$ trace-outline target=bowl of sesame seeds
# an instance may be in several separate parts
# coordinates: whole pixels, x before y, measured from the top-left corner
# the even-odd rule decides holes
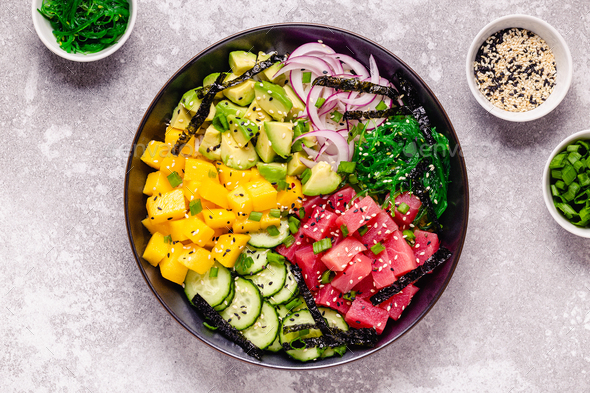
[[[531,121],[543,117],[557,107],[566,95],[572,81],[572,57],[566,42],[556,29],[541,19],[527,15],[508,15],[495,20],[484,27],[473,40],[466,59],[466,74],[469,87],[478,103],[490,113],[502,119],[517,122]]]

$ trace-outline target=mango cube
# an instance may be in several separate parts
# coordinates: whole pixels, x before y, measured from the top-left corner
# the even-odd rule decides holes
[[[255,232],[261,229],[261,223],[256,221],[250,220],[246,217],[241,216],[237,218],[232,227],[234,233],[244,233]]]
[[[247,215],[253,211],[252,202],[249,193],[248,194],[243,186],[239,186],[228,193],[227,198],[228,203],[229,207],[235,212],[243,213]]]
[[[171,149],[170,145],[163,142],[152,140],[147,145],[145,150],[142,155],[140,159],[145,163],[154,169],[159,170],[161,163],[164,158],[168,156]]]
[[[157,266],[160,261],[166,256],[169,251],[169,244],[165,242],[165,236],[158,232],[153,234],[148,243],[142,257],[147,261],[153,266]]]
[[[230,228],[233,224],[236,219],[236,216],[234,212],[223,209],[208,209],[208,211],[205,211],[204,214],[205,223],[211,228]]]
[[[270,182],[264,179],[248,182],[244,187],[251,197],[253,210],[256,211],[262,211],[271,209],[277,207],[277,192]]]
[[[266,212],[261,212],[263,213],[262,217],[260,221],[260,225],[261,229],[265,229],[269,227],[274,225],[278,228],[280,225],[280,216],[277,218],[270,216],[270,211],[264,211]]]
[[[159,224],[184,217],[187,207],[183,192],[179,189],[175,189],[175,190],[149,197],[146,204],[148,215],[153,224]]]
[[[170,146],[174,146],[183,132],[183,130],[175,128],[170,126],[166,129],[165,138],[165,142],[169,144]],[[185,156],[193,156],[195,152],[195,141],[194,137],[191,137],[181,150],[181,154]]]
[[[243,184],[248,183],[251,179],[252,172],[249,170],[239,170],[228,167],[220,162],[216,162],[221,183],[225,186],[226,189],[230,191]]]
[[[182,219],[169,222],[168,225],[170,229],[170,234],[173,241],[177,241],[181,242],[185,241],[189,239],[185,233],[185,228],[188,218],[184,218]]]
[[[289,209],[299,209],[302,205],[303,196],[301,182],[294,176],[287,176],[286,181],[288,185],[287,190],[279,191],[277,195],[277,202],[282,208]]]
[[[261,175],[256,167],[254,167],[250,169],[251,176],[250,181],[251,182],[253,182],[259,180],[265,180],[265,178]]]
[[[218,228],[214,229],[214,233],[213,237],[209,240],[205,246],[206,248],[211,249],[215,246],[216,242],[220,239],[218,238],[226,233],[227,233],[228,229],[224,227],[225,228]]]
[[[218,173],[215,166],[210,162],[201,159],[193,158],[187,158],[185,163],[184,170],[185,170],[184,177],[184,181],[195,180],[201,182],[208,179],[213,181],[219,183]]]
[[[211,252],[201,247],[194,245],[182,247],[185,249],[182,255],[178,259],[178,261],[189,269],[194,271],[200,274],[204,274],[213,266],[214,262]]]
[[[148,217],[143,220],[142,219],[142,223],[148,230],[152,235],[157,232],[158,232],[164,236],[166,236],[170,235],[170,230],[167,222],[159,224],[154,224],[149,217]]]
[[[156,171],[148,174],[144,188],[143,193],[149,196],[160,193],[164,193],[172,190],[173,188],[170,184],[166,176],[160,171]]]
[[[175,243],[170,246],[169,253],[159,264],[162,277],[178,284],[182,286],[189,268],[179,262],[178,259],[183,252],[183,247],[181,243]]]
[[[198,216],[192,216],[182,221],[186,221],[183,229],[185,236],[191,240],[194,243],[200,246],[204,246],[214,237],[215,231],[204,223]]]
[[[226,234],[219,237],[219,238],[211,252],[212,255],[219,263],[228,268],[233,267],[240,253],[250,239],[250,235],[238,234]]]
[[[201,183],[199,191],[201,198],[207,200],[216,204],[217,205],[226,209],[229,207],[228,202],[228,191],[220,184],[209,179],[204,179]]]
[[[170,155],[164,158],[161,163],[160,170],[166,177],[172,173],[177,172],[180,177],[184,177],[184,173],[185,165],[186,158],[182,155],[178,156]]]

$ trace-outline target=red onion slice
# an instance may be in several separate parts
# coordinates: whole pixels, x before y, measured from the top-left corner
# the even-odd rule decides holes
[[[369,72],[366,69],[362,64],[353,58],[347,55],[343,54],[331,54],[327,56],[329,56],[341,61],[347,65],[358,75],[362,77],[366,78],[370,76]]]
[[[286,72],[299,69],[301,71],[308,70],[318,76],[321,75],[331,75],[332,71],[330,65],[326,62],[318,57],[310,56],[300,56],[295,58],[287,60],[284,67],[281,68],[274,76],[274,78]]]
[[[314,54],[333,54],[336,52],[332,48],[322,43],[316,42],[312,42],[301,45],[293,51],[289,57],[289,59],[300,56]]]
[[[326,139],[330,141],[337,147],[338,151],[338,162],[343,161],[349,161],[349,147],[347,141],[338,133],[332,130],[319,130],[317,131],[312,131],[304,134],[294,139],[295,142],[303,137],[310,136],[321,137]]]

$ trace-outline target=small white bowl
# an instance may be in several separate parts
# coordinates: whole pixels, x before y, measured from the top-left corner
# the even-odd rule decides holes
[[[578,227],[570,223],[558,210],[554,205],[550,187],[550,172],[549,165],[551,161],[557,154],[566,149],[566,146],[578,140],[590,140],[590,129],[582,131],[578,132],[564,139],[552,152],[545,166],[542,183],[544,199],[549,212],[558,224],[571,233],[581,237],[590,238],[590,228],[584,228]]]
[[[466,73],[468,84],[474,97],[482,107],[495,116],[502,119],[515,122],[525,122],[534,120],[542,117],[549,113],[558,106],[565,96],[570,86],[572,78],[572,57],[566,42],[556,29],[543,20],[527,15],[517,15],[505,16],[497,19],[485,26],[476,36],[469,49],[466,60]],[[534,109],[526,112],[510,112],[495,106],[480,92],[476,83],[473,66],[478,50],[488,37],[499,31],[508,28],[522,28],[534,32],[547,42],[548,46],[552,49],[556,63],[556,83],[553,91],[546,101]]]
[[[130,5],[130,15],[127,28],[125,32],[115,44],[106,48],[99,52],[91,54],[69,53],[60,48],[52,31],[51,25],[47,19],[36,10],[41,8],[43,0],[32,0],[32,18],[35,29],[40,39],[49,50],[61,57],[72,61],[81,62],[89,62],[99,60],[107,57],[118,50],[124,44],[131,34],[137,17],[137,0],[128,0]]]

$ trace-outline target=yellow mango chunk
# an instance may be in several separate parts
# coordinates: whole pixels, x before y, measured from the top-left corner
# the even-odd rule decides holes
[[[185,165],[186,158],[182,155],[178,156],[170,155],[164,158],[161,163],[160,170],[166,177],[173,172],[177,172],[180,177],[184,177],[184,173]]]
[[[188,181],[191,180],[195,180],[201,182],[204,180],[212,180],[219,183],[218,173],[215,166],[210,162],[201,159],[193,158],[187,158],[185,164],[184,168],[185,172],[184,176],[184,180]]]
[[[249,193],[248,194],[243,186],[239,186],[228,193],[227,198],[228,204],[230,209],[237,213],[242,213],[246,215],[253,211],[252,202]]]
[[[145,185],[144,186],[143,193],[149,196],[160,193],[164,193],[172,190],[173,188],[170,184],[166,176],[160,171],[156,171],[148,174]]]
[[[149,197],[146,204],[148,215],[154,225],[177,219],[183,218],[187,208],[183,192],[179,189],[175,189],[175,190]]]
[[[224,209],[208,209],[208,211],[204,211],[203,216],[204,214],[205,223],[211,228],[231,228],[233,224],[236,219],[236,215],[233,211],[229,211]]]
[[[182,189],[185,197],[190,203],[190,201],[200,199],[200,195],[198,191],[199,185],[201,184],[197,181],[193,180],[188,181],[184,178]]]
[[[194,243],[200,246],[204,246],[214,237],[215,231],[207,225],[197,216],[192,216],[185,220],[185,224],[183,229],[186,237],[188,238]]]
[[[261,175],[256,167],[254,167],[250,169],[251,175],[250,183],[258,180],[265,180],[265,178]]]
[[[214,229],[214,234],[213,236],[205,246],[205,248],[212,249],[215,245],[216,243],[219,239],[219,237],[227,233],[228,229],[224,227],[225,228],[220,228]]]
[[[259,212],[277,207],[277,192],[270,182],[264,179],[248,182],[244,187],[251,197],[253,210]]]
[[[182,242],[190,239],[185,235],[185,226],[187,222],[187,218],[182,219],[168,222],[168,225],[170,229],[170,234],[173,241],[177,241]]]
[[[277,202],[282,208],[287,209],[297,209],[302,207],[302,202],[303,198],[301,182],[294,176],[287,176],[286,181],[288,185],[287,190],[279,191],[277,195]]]
[[[220,162],[216,162],[215,164],[218,170],[220,181],[224,186],[228,190],[233,190],[240,185],[250,182],[252,174],[251,170],[239,170],[228,167]]]
[[[158,232],[153,234],[148,243],[142,257],[147,261],[153,266],[157,266],[160,261],[166,256],[169,251],[169,244],[164,240],[165,236]]]
[[[219,238],[211,252],[214,259],[227,268],[233,267],[239,255],[244,247],[250,239],[250,235],[238,234],[226,234],[219,237]]]
[[[219,206],[226,209],[229,208],[228,201],[228,191],[220,184],[209,179],[204,179],[201,183],[199,191],[201,198],[209,201],[214,203]]]
[[[148,217],[143,220],[142,219],[142,223],[148,230],[152,235],[157,232],[158,232],[164,236],[166,236],[170,235],[170,230],[167,222],[159,224],[154,224],[151,219]]]
[[[261,212],[263,213],[262,217],[260,221],[260,225],[261,229],[265,229],[269,227],[274,225],[278,228],[280,225],[280,217],[276,218],[269,215],[270,211],[264,211],[266,212]]]
[[[178,261],[189,269],[194,271],[200,274],[205,274],[214,264],[214,260],[211,254],[211,252],[201,247],[197,246],[193,244],[193,245],[182,247],[185,249],[182,255],[178,259]]]
[[[152,140],[147,144],[146,148],[141,157],[142,161],[154,169],[159,170],[161,163],[164,158],[168,156],[171,149],[170,145],[163,142]]]
[[[183,134],[183,130],[175,128],[170,126],[166,129],[165,138],[165,142],[169,144],[170,146],[174,146],[179,138]],[[191,137],[181,150],[181,154],[185,156],[193,156],[195,152],[195,141],[194,137]]]
[[[237,218],[232,227],[234,233],[246,233],[253,232],[257,231],[261,229],[261,223],[253,220],[249,220],[247,216],[242,216]]]
[[[182,286],[189,268],[182,264],[177,260],[184,251],[181,243],[175,243],[170,246],[170,251],[168,255],[161,260],[159,264],[162,277],[178,284]]]

